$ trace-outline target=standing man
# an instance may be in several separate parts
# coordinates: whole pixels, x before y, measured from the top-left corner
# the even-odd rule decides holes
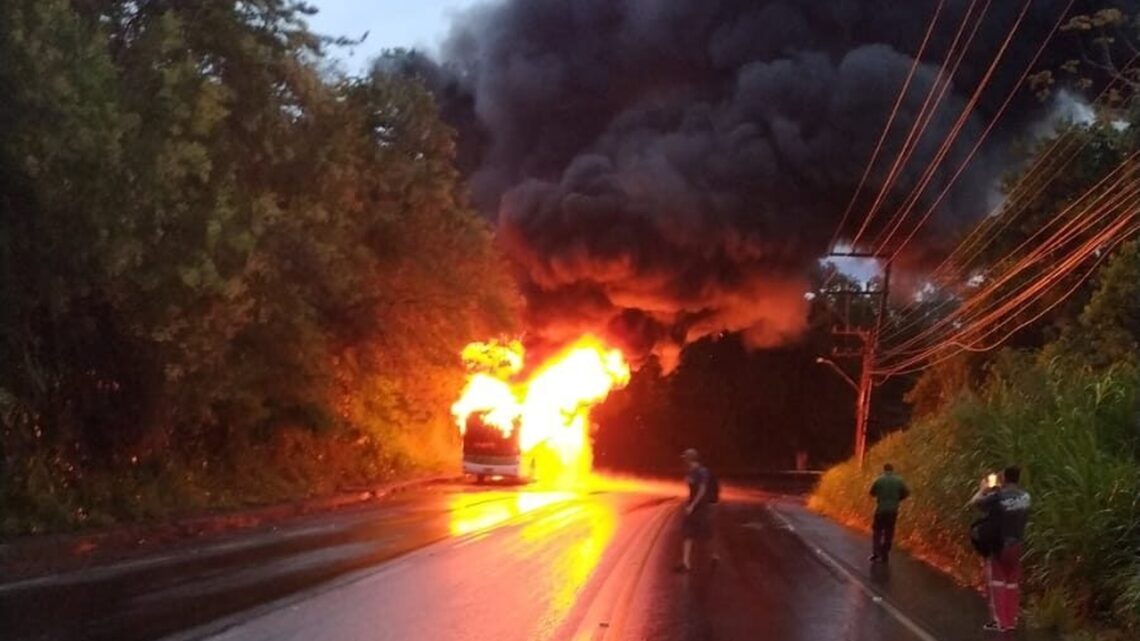
[[[711,503],[716,500],[715,495],[717,491],[714,486],[715,482],[710,471],[700,463],[700,458],[697,450],[689,448],[681,456],[687,468],[686,480],[689,488],[689,497],[684,506],[682,525],[683,544],[682,553],[682,561],[674,568],[679,573],[689,572],[692,568],[692,558],[694,541],[708,541],[711,537],[712,532]]]
[[[876,509],[873,520],[873,552],[870,558],[872,562],[888,563],[894,536],[900,504],[909,496],[909,490],[902,479],[894,473],[894,466],[888,462],[883,468],[883,473],[873,483],[870,489],[870,496],[876,500]]]
[[[1011,465],[1003,471],[1000,487],[993,487],[986,478],[982,480],[980,489],[971,500],[972,504],[984,512],[995,515],[999,525],[1001,540],[1001,549],[986,559],[986,571],[991,612],[993,620],[985,626],[986,630],[1005,632],[1017,630],[1019,614],[1022,542],[1024,538],[1031,501],[1030,495],[1019,486],[1020,468]]]

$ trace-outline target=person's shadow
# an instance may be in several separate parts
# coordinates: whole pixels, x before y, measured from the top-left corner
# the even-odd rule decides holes
[[[687,641],[713,641],[715,637],[710,613],[716,606],[715,587],[717,575],[723,571],[719,558],[710,553],[710,545],[706,543],[695,550],[693,561],[693,569],[688,573],[685,599],[687,616],[685,617],[683,638]]]

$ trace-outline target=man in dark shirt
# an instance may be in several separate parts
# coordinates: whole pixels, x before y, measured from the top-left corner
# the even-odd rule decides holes
[[[992,620],[985,629],[996,631],[1011,631],[1017,629],[1020,603],[1021,553],[1031,502],[1030,495],[1019,486],[1020,472],[1018,467],[1012,466],[1004,469],[1001,487],[992,487],[984,479],[980,489],[971,502],[974,506],[998,519],[1002,542],[1001,550],[985,560]]]
[[[689,490],[689,497],[685,504],[682,525],[683,544],[682,553],[682,561],[674,568],[679,572],[687,572],[691,570],[694,541],[706,541],[710,539],[712,530],[710,484],[711,474],[707,468],[701,464],[698,452],[694,449],[688,449],[681,456],[688,469],[686,479]]]
[[[873,483],[870,489],[870,496],[876,500],[876,509],[873,520],[873,552],[871,558],[872,562],[887,562],[892,545],[900,505],[909,495],[909,490],[901,478],[895,474],[892,464],[888,463],[883,466],[883,473]]]

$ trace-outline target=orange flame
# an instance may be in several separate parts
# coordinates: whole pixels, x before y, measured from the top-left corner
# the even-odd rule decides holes
[[[589,438],[589,413],[592,407],[604,401],[612,390],[627,385],[630,375],[630,368],[620,350],[610,348],[594,336],[585,336],[543,364],[525,381],[517,382],[512,380],[522,369],[525,354],[520,342],[473,343],[463,350],[463,356],[470,372],[468,383],[451,410],[462,433],[466,429],[467,418],[474,413],[482,414],[484,422],[510,434],[517,424],[520,428],[520,448],[524,456],[534,461],[536,476],[542,481],[557,482],[580,478],[591,470],[592,460]]]

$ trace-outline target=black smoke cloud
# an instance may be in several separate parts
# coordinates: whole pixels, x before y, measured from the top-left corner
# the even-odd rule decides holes
[[[588,331],[602,333],[639,355],[657,354],[668,368],[684,345],[708,334],[740,331],[752,346],[772,345],[796,336],[803,324],[808,278],[822,256],[863,171],[937,3],[928,0],[509,0],[478,8],[458,18],[443,52],[447,81],[434,69],[436,87],[446,86],[444,111],[459,125],[474,198],[498,223],[499,238],[518,268],[532,334],[541,341],[558,342]],[[995,180],[1007,163],[1004,150],[1041,118],[1044,109],[1024,90],[908,252],[912,264],[940,251],[961,227],[979,219],[992,204]],[[1015,0],[978,1],[988,8],[983,24],[925,138],[903,174],[885,211],[891,212],[910,191],[964,105],[1023,5]],[[934,198],[981,134],[1068,2],[1061,0],[1036,0],[988,90],[927,190],[924,205]],[[948,0],[939,27],[899,111],[899,123],[915,121],[969,0]],[[859,197],[857,212],[866,211],[889,167],[881,161]],[[1061,46],[1052,48],[1039,68],[1071,57]],[[897,126],[886,149],[898,150],[906,129]]]

